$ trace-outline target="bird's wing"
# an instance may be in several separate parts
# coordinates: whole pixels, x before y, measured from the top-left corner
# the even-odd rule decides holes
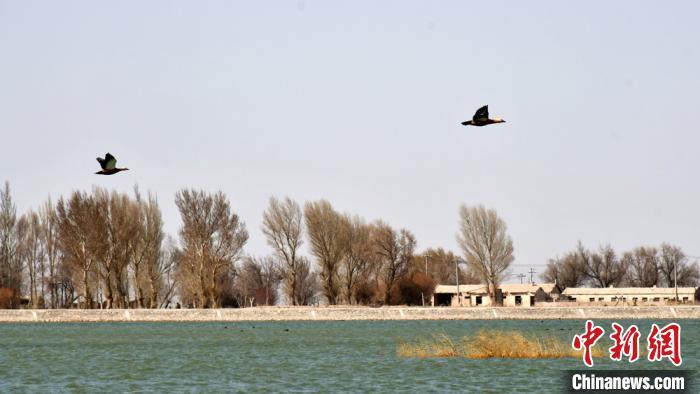
[[[477,110],[473,117],[473,120],[484,120],[488,119],[489,115],[488,110],[488,105],[485,105]]]
[[[105,160],[103,158],[99,157],[96,158],[96,159],[100,165],[103,170],[105,169]]]
[[[113,157],[110,153],[106,153],[104,161],[104,165],[101,161],[101,165],[103,165],[103,169],[109,170],[110,169],[114,169],[116,166],[117,161],[114,156]]]

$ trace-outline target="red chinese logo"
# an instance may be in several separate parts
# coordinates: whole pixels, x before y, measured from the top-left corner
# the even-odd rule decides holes
[[[613,346],[609,348],[610,356],[611,360],[616,361],[620,361],[623,355],[628,357],[629,362],[632,363],[638,360],[639,356],[639,341],[640,333],[636,325],[631,325],[623,334],[623,327],[617,323],[613,323],[612,325],[614,332],[609,336],[614,342]]]
[[[681,365],[682,361],[680,350],[681,348],[681,328],[679,324],[675,323],[671,323],[660,329],[657,324],[652,324],[652,328],[647,339],[648,347],[648,361],[660,361],[665,358],[669,359],[675,366]]]
[[[661,328],[656,324],[652,324],[647,340],[648,360],[652,362],[661,361],[666,358],[676,366],[682,365],[681,348],[681,326],[677,323],[671,323]],[[631,364],[640,358],[639,340],[641,335],[637,325],[631,325],[625,330],[623,326],[614,322],[612,326],[613,331],[609,337],[613,342],[612,346],[608,348],[610,359],[614,361],[621,361],[625,356]],[[591,320],[587,320],[585,326],[585,332],[574,336],[572,343],[572,348],[578,351],[583,350],[583,363],[589,367],[593,367],[592,349],[605,332],[603,328],[595,325]]]
[[[592,354],[591,350],[597,341],[602,337],[605,332],[603,328],[594,325],[593,321],[589,320],[586,323],[586,331],[582,334],[574,336],[572,345],[575,350],[579,350],[583,349],[583,362],[589,367],[593,366]]]

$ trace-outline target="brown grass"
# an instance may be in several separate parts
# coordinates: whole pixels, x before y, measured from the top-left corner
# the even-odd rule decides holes
[[[420,340],[416,343],[400,342],[397,348],[397,354],[402,357],[431,358],[463,357],[473,359],[500,358],[581,358],[581,352],[573,350],[570,343],[550,336],[542,338],[524,335],[518,331],[488,331],[482,330],[472,336],[465,336],[458,340],[454,340],[445,334],[434,335],[430,340]],[[606,355],[602,347],[596,345],[593,349],[593,356],[598,357]]]

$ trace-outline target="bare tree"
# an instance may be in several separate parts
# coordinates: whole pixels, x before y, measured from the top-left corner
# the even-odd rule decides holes
[[[691,263],[686,260],[684,264],[679,268],[677,286],[698,287],[700,284],[700,267],[697,261],[694,261]]]
[[[101,234],[98,230],[100,221],[96,220],[100,214],[94,199],[84,193],[76,191],[71,194],[70,198],[66,201],[62,198],[57,203],[58,233],[59,243],[66,259],[69,263],[72,271],[79,277],[79,282],[82,287],[82,294],[85,308],[93,308],[93,276],[98,254],[93,246],[103,242],[100,238]]]
[[[191,284],[194,288],[190,289],[200,306],[207,307],[217,307],[224,289],[223,284],[228,282],[234,273],[235,262],[239,259],[242,249],[248,238],[248,234],[244,225],[236,214],[231,211],[230,203],[222,192],[211,195],[202,191],[183,189],[176,193],[175,202],[180,212],[183,224],[180,230],[180,237],[182,246],[182,255],[179,261],[179,266],[191,280],[182,285]]]
[[[358,216],[346,218],[349,226],[348,239],[348,243],[345,256],[342,260],[342,266],[341,273],[343,285],[345,301],[349,304],[358,303],[357,291],[362,277],[367,275],[370,267],[375,256],[373,246],[370,237],[371,227],[367,224]]]
[[[253,304],[253,301],[257,305],[274,305],[277,300],[277,294],[276,290],[281,279],[279,265],[274,257],[269,256],[261,258],[249,257],[244,260],[243,265],[237,277],[237,289],[243,299],[238,303],[244,305]]]
[[[149,307],[154,308],[158,302],[158,289],[160,285],[160,275],[163,271],[161,254],[164,235],[162,217],[156,198],[150,192],[146,200],[142,199],[139,190],[135,187],[135,203],[132,213],[135,217],[137,232],[131,242],[133,254],[131,261],[133,279],[138,307],[143,307],[147,298]]]
[[[19,243],[16,226],[17,222],[16,208],[11,197],[9,182],[5,182],[4,187],[0,192],[0,289],[5,288],[8,300],[6,304],[10,307],[17,307],[22,285],[22,270],[21,261],[18,251]]]
[[[659,271],[659,262],[658,253],[656,249],[652,247],[636,247],[633,251],[624,253],[622,257],[622,265],[627,266],[627,282],[631,285],[637,287],[650,287],[658,285],[660,280]]]
[[[675,277],[674,269],[682,266],[685,259],[685,255],[681,248],[676,246],[665,243],[661,245],[659,260],[660,260],[659,269],[665,286],[670,287],[674,287],[674,275]]]
[[[685,254],[680,247],[664,243],[660,247],[659,262],[659,268],[661,279],[665,286],[674,287],[676,279],[678,286],[697,286],[700,282],[700,271],[697,262],[690,264]],[[678,269],[677,275],[673,270]]]
[[[371,233],[371,237],[375,253],[381,263],[381,274],[384,286],[384,303],[389,306],[392,302],[392,293],[393,287],[399,280],[405,276],[412,261],[416,242],[415,238],[407,229],[402,229],[398,232],[382,221],[378,221],[373,225]]]
[[[507,233],[507,225],[492,208],[488,210],[482,206],[472,207],[461,205],[460,210],[460,232],[457,237],[457,241],[461,248],[468,264],[482,279],[489,289],[492,302],[496,303],[496,292],[505,274],[513,260],[513,246],[511,238]]]
[[[309,305],[316,302],[316,295],[318,291],[318,275],[312,268],[310,263],[306,257],[300,257],[296,268],[297,288],[294,293],[297,294],[299,305]]]
[[[41,280],[43,272],[45,252],[44,247],[44,236],[39,215],[32,210],[21,216],[17,224],[19,241],[19,254],[24,266],[28,272],[30,303],[32,308],[38,308],[41,302],[43,305],[43,284]]]
[[[412,271],[417,272],[423,272],[437,284],[452,284],[456,283],[456,276],[455,264],[460,258],[452,252],[441,248],[430,248],[421,253],[416,255],[413,261]],[[476,284],[481,283],[481,279],[468,265],[465,270],[463,267],[458,265],[457,270],[459,274],[459,284]]]
[[[299,205],[288,197],[281,201],[271,196],[268,208],[264,211],[262,230],[266,237],[268,243],[273,249],[278,259],[282,261],[283,265],[280,269],[284,282],[284,292],[290,305],[301,305],[300,295],[296,292],[303,286],[299,286],[298,267],[300,259],[299,250],[303,243],[302,234],[302,213]]]
[[[179,255],[179,251],[173,239],[168,235],[159,256],[159,262],[155,265],[147,265],[147,272],[150,288],[150,308],[164,308],[169,306],[172,302],[173,294],[177,284],[175,273],[176,262]]]
[[[137,230],[130,213],[131,205],[128,196],[114,192],[110,193],[106,189],[94,188],[92,198],[96,207],[94,222],[95,242],[90,246],[94,251],[97,262],[95,269],[98,282],[95,287],[98,291],[97,298],[98,303],[109,309],[113,307],[122,308],[129,306],[128,267],[131,256],[131,242]]]
[[[90,246],[96,260],[94,271],[95,275],[93,286],[95,290],[95,298],[101,308],[129,308],[129,301],[128,266],[131,250],[129,246],[135,227],[130,221],[128,210],[128,197],[120,195],[115,191],[111,193],[106,189],[95,187],[91,196],[96,211],[93,217],[93,241]]]
[[[620,260],[613,249],[610,245],[601,246],[598,253],[594,253],[589,251],[579,242],[577,246],[577,257],[582,265],[586,268],[586,274],[591,281],[598,287],[604,288],[612,286],[617,286],[624,280],[626,273],[626,269],[625,262]]]
[[[338,277],[338,269],[348,247],[349,224],[347,218],[334,210],[329,202],[325,200],[306,203],[304,212],[311,249],[311,254],[315,256],[321,269],[320,273],[324,294],[329,304],[333,305],[337,304],[340,292],[340,281]]]
[[[57,308],[58,298],[58,266],[61,262],[61,252],[58,244],[57,215],[50,196],[40,209],[39,212],[43,234],[44,248],[48,265],[47,269],[43,269],[42,272],[48,275],[48,278],[42,278],[42,282],[46,284],[49,290],[50,300],[49,304],[51,308]]]
[[[15,276],[17,278],[21,281],[21,285],[20,289],[14,292],[18,300],[21,300],[26,283],[23,272],[25,267],[30,271],[31,269],[31,267],[27,267],[27,262],[32,259],[29,256],[29,237],[30,230],[29,228],[30,224],[25,215],[21,215],[16,222],[15,226],[16,246],[14,255],[17,269]],[[31,291],[31,285],[29,285],[30,293]],[[28,276],[32,276],[30,272]]]
[[[77,275],[74,273],[74,269],[69,259],[62,259],[60,264],[57,267],[55,282],[56,283],[58,300],[57,301],[57,307],[64,308],[70,308],[73,306],[73,302],[79,298],[78,291],[78,286],[76,280]]]
[[[557,257],[549,260],[545,269],[541,276],[543,281],[557,284],[563,289],[570,287],[577,287],[583,285],[587,279],[585,266],[581,264],[581,260],[577,256],[576,252],[568,252],[561,258]]]

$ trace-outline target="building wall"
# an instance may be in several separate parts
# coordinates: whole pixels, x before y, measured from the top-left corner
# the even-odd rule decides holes
[[[461,305],[460,304],[460,299],[455,295],[452,296],[452,301],[451,306],[470,306],[476,306],[476,296],[475,298],[472,294],[466,293],[461,293],[461,301],[462,301]]]
[[[634,305],[653,304],[672,302],[676,295],[663,295],[648,293],[649,294],[630,295],[602,295],[581,295],[571,296],[570,298],[579,303],[610,303],[623,302]],[[679,299],[682,303],[693,304],[695,303],[694,294],[679,292]]]
[[[431,297],[431,306],[440,306],[440,299],[443,299],[445,297],[449,297],[449,306],[453,307],[460,306],[459,299],[456,294],[450,294],[452,295],[442,293],[444,294],[433,294]],[[462,306],[470,306],[470,300],[469,295],[465,293],[461,293],[462,297]]]
[[[491,304],[491,300],[489,296],[485,294],[484,295],[472,294],[470,296],[470,301],[469,306],[490,306]]]
[[[461,293],[462,298],[462,302],[461,306],[467,307],[472,306],[490,306],[491,304],[489,295],[485,295],[466,293]],[[450,301],[449,305],[452,307],[460,306],[459,299],[455,293],[450,296]],[[431,306],[439,306],[437,298],[441,298],[445,295],[439,295],[433,294],[431,298]]]
[[[527,294],[509,294],[504,296],[503,305],[509,307],[530,307],[533,300],[534,296]],[[516,302],[516,297],[520,297],[520,303],[519,306]]]

